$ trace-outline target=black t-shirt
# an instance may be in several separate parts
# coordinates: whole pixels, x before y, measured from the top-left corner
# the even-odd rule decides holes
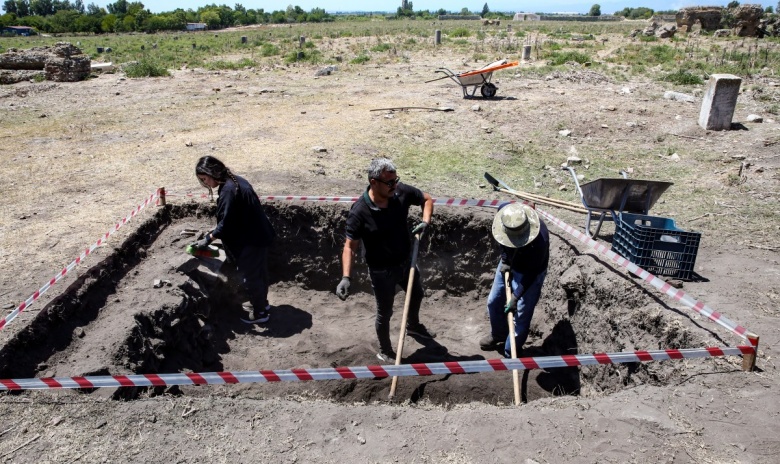
[[[228,250],[237,258],[246,246],[270,247],[276,234],[262,207],[257,195],[248,181],[241,177],[235,175],[238,185],[229,177],[219,188],[217,204],[217,226],[212,233],[215,238],[219,238]]]
[[[352,206],[347,220],[346,237],[352,240],[362,240],[366,254],[366,262],[371,269],[384,268],[403,264],[409,257],[411,250],[411,235],[406,223],[410,206],[414,205],[419,206],[423,205],[425,200],[422,191],[416,188],[405,184],[399,183],[386,208],[379,208],[373,203],[368,195],[368,188],[364,193]]]

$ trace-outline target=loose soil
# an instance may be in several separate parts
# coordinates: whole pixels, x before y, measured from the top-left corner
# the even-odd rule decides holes
[[[0,301],[8,313],[160,185],[170,192],[168,207],[149,206],[0,333],[0,377],[65,376],[159,372],[278,369],[375,364],[374,305],[364,266],[358,266],[355,293],[344,303],[335,296],[347,205],[275,202],[265,204],[280,237],[271,255],[273,316],[267,327],[242,324],[242,294],[230,262],[198,260],[183,253],[185,227],[204,231],[213,226],[213,204],[182,195],[199,191],[192,172],[196,157],[211,153],[248,178],[261,194],[356,195],[364,186],[364,166],[399,138],[410,139],[425,157],[425,146],[447,136],[454,143],[485,139],[485,150],[473,156],[504,163],[498,176],[511,181],[513,157],[492,145],[495,131],[506,144],[560,147],[562,163],[571,145],[596,154],[604,144],[652,153],[659,137],[675,133],[692,152],[718,154],[706,159],[682,159],[698,178],[697,186],[675,184],[656,209],[703,233],[693,280],[683,289],[762,337],[757,372],[743,373],[739,357],[528,371],[522,377],[524,405],[513,407],[511,376],[505,373],[400,378],[396,402],[388,402],[389,379],[140,389],[26,392],[1,396],[0,456],[9,462],[46,461],[248,462],[343,461],[508,462],[776,462],[780,447],[773,430],[780,410],[774,347],[778,334],[778,159],[770,142],[779,132],[773,121],[726,133],[709,133],[697,127],[698,105],[659,100],[664,89],[650,81],[613,84],[581,69],[543,81],[508,75],[498,81],[500,99],[464,100],[452,83],[422,84],[436,67],[460,63],[463,58],[439,50],[431,56],[408,56],[406,62],[347,69],[316,79],[314,66],[231,72],[176,71],[170,79],[127,80],[113,74],[74,84],[19,84],[0,89],[2,162],[5,183],[0,246]],[[736,345],[740,340],[613,266],[552,224],[552,265],[523,355],[539,356],[631,350]],[[404,362],[491,359],[501,355],[478,350],[477,341],[489,329],[484,307],[497,255],[489,235],[492,209],[440,207],[419,255],[426,291],[421,320],[439,333],[434,342],[407,338]],[[401,177],[439,197],[508,198],[459,173],[437,180],[399,165]],[[374,112],[368,110],[400,106],[453,107],[455,112]],[[685,193],[711,188],[714,206],[686,205]],[[742,155],[747,188],[723,182]],[[744,215],[739,206],[764,203],[764,215]],[[755,102],[741,97],[737,115],[758,111]],[[577,135],[575,143],[557,135],[560,120]],[[575,226],[584,224],[580,215],[549,209]],[[540,184],[564,181],[540,165]],[[653,164],[671,162],[651,155],[635,175]],[[399,324],[404,294],[398,293],[394,323]],[[640,123],[623,129],[626,118]]]

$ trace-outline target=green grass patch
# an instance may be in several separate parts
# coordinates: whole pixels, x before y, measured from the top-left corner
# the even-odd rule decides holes
[[[360,55],[355,58],[349,61],[350,64],[364,64],[370,61],[370,57],[366,55]]]
[[[457,38],[466,37],[470,37],[472,34],[471,30],[468,29],[464,27],[459,27],[451,31],[448,35],[451,37]]]
[[[590,56],[584,53],[576,51],[567,51],[563,52],[555,52],[551,53],[549,57],[549,61],[551,65],[556,66],[562,65],[568,62],[576,62],[582,64],[592,61],[591,60]]]
[[[125,67],[125,73],[127,77],[132,78],[155,77],[159,77],[170,76],[169,70],[162,65],[153,61],[147,59],[143,59],[139,61],[132,63]]]
[[[679,69],[675,71],[667,74],[661,78],[662,81],[669,82],[679,85],[700,85],[704,83],[704,80],[699,75],[691,73],[690,71],[683,69]]]
[[[370,51],[379,53],[388,51],[392,49],[392,45],[385,43],[381,43],[379,44],[374,46],[370,48]]]

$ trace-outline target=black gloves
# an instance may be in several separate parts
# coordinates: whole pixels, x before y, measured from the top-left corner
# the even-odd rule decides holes
[[[349,293],[349,289],[351,282],[351,278],[347,276],[343,276],[340,282],[337,287],[336,291],[336,295],[343,301],[348,297]]]

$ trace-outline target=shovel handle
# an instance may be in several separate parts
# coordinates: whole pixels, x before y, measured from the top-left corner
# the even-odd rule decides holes
[[[517,350],[515,332],[514,314],[510,311],[507,314],[507,320],[509,328],[509,332],[511,352],[511,359],[517,359]],[[519,406],[521,403],[519,374],[518,370],[514,369],[512,371],[515,405]],[[512,295],[510,276],[510,272],[506,272],[504,275],[507,303],[511,299]]]

